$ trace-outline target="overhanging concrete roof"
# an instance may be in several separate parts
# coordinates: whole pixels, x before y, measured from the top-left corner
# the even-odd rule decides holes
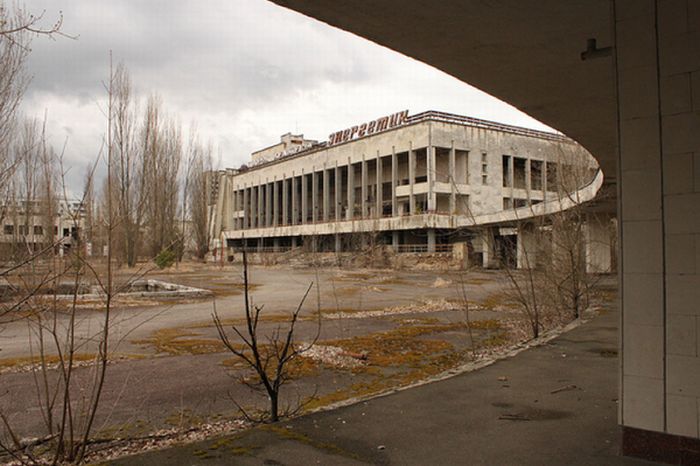
[[[276,3],[368,39],[438,68],[509,103],[579,142],[598,159],[608,182],[616,178],[616,120],[615,87],[612,56],[583,60],[580,55],[586,48],[588,38],[596,38],[599,47],[612,46],[611,3],[607,0],[475,0],[431,2],[420,0],[385,0],[374,2],[359,0],[271,0]]]

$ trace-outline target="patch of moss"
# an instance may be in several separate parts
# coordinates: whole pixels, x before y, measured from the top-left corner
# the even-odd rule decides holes
[[[167,328],[156,330],[149,338],[138,340],[133,340],[132,343],[151,347],[158,353],[166,353],[172,355],[176,355],[191,354],[191,355],[216,353],[225,351],[225,347],[220,340],[216,339],[197,338],[200,334],[184,328]]]

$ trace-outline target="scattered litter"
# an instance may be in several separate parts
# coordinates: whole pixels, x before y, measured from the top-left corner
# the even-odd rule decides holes
[[[384,445],[380,445],[376,448],[379,450],[385,450],[386,447]]]
[[[448,280],[446,280],[438,276],[432,286],[434,288],[444,288],[449,286],[452,282]]]
[[[507,381],[509,379],[505,376],[499,376],[497,380],[503,382]]]
[[[519,414],[504,414],[498,417],[499,420],[524,421],[530,421],[530,418],[525,415]]]
[[[551,394],[555,394],[561,392],[575,390],[579,388],[576,385],[572,384],[555,389],[550,392]]]
[[[318,361],[331,366],[342,368],[355,368],[363,365],[363,362],[367,360],[367,353],[351,353],[346,351],[339,347],[327,345],[320,345],[316,344],[300,353],[302,357],[306,357],[313,360]],[[299,350],[306,348],[306,345],[300,344]]]

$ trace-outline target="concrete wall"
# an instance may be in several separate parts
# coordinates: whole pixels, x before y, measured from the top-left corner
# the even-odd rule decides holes
[[[615,27],[617,51],[620,175],[620,206],[622,303],[621,422],[626,426],[692,437],[699,437],[700,363],[699,333],[700,297],[700,2],[688,0],[631,2],[618,0],[615,4]]]

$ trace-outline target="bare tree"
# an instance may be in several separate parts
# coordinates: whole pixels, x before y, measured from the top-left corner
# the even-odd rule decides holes
[[[182,156],[182,140],[181,131],[176,122],[162,115],[162,104],[159,97],[151,96],[147,103],[140,139],[144,161],[144,191],[146,202],[145,224],[149,235],[149,254],[154,257],[165,250],[171,250],[177,241],[177,220],[179,193],[178,175]]]
[[[211,214],[209,203],[209,177],[212,176],[212,161],[211,146],[204,147],[198,144],[192,150],[191,154],[190,173],[191,179],[187,196],[195,246],[195,255],[199,260],[204,259],[208,251],[211,240],[210,232]]]
[[[215,308],[212,316],[220,338],[228,350],[247,365],[254,373],[254,381],[250,382],[243,377],[241,381],[254,390],[263,390],[269,400],[269,409],[266,415],[254,419],[236,402],[238,408],[248,420],[261,422],[266,421],[277,422],[281,416],[287,416],[299,411],[304,406],[287,407],[280,413],[280,393],[282,386],[290,380],[289,369],[290,363],[314,345],[320,336],[321,317],[320,304],[318,310],[318,327],[315,335],[310,344],[301,346],[294,341],[295,327],[304,303],[314,283],[310,283],[296,308],[290,316],[287,329],[283,332],[279,325],[266,339],[266,343],[261,342],[262,336],[258,326],[263,306],[252,304],[248,276],[247,250],[243,248],[243,267],[245,318],[245,328],[241,329],[234,325],[230,327],[243,344],[242,348],[230,339]]]

